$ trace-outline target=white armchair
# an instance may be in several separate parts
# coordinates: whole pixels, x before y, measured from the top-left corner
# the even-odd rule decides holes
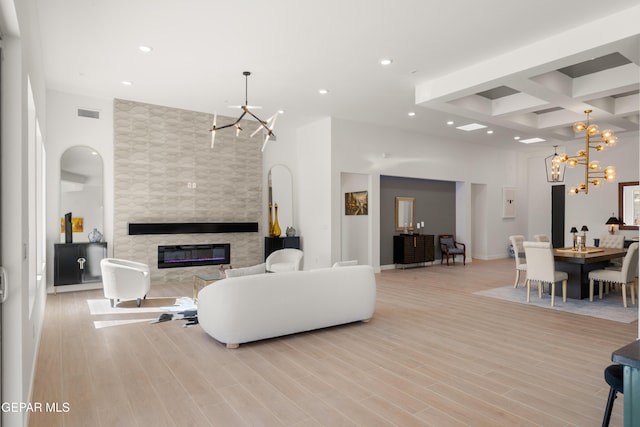
[[[104,294],[106,298],[110,299],[112,308],[115,300],[122,300],[137,299],[137,306],[140,307],[141,300],[145,298],[150,289],[150,272],[149,267],[145,264],[121,259],[109,258],[104,258],[100,263],[102,275]]]
[[[302,265],[303,253],[300,249],[286,248],[272,252],[266,259],[266,271],[274,273],[276,272],[291,271],[296,271],[301,270]]]

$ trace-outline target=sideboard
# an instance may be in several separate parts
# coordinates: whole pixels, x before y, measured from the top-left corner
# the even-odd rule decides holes
[[[107,242],[87,243],[62,243],[54,245],[54,286],[77,284],[92,282],[100,282],[102,278],[100,265],[100,261],[107,256]]]
[[[393,254],[394,264],[405,266],[412,264],[421,264],[427,262],[434,261],[435,255],[434,235],[414,234],[402,234],[394,236],[393,243]]]
[[[288,236],[284,237],[265,237],[264,248],[264,260],[273,252],[280,249],[288,248],[301,249],[299,236]]]

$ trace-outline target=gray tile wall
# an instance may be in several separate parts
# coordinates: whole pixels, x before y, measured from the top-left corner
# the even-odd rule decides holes
[[[216,266],[157,269],[157,246],[179,244],[231,243],[231,264],[238,267],[253,265],[263,261],[262,187],[262,142],[260,137],[248,138],[257,125],[254,121],[243,122],[244,134],[237,138],[233,129],[217,132],[214,150],[210,149],[211,141],[210,130],[213,115],[117,99],[114,103],[114,257],[144,262],[150,266],[152,284],[191,280],[194,274],[210,272]],[[231,233],[148,235],[128,236],[128,224],[143,222],[259,222],[258,233]],[[218,116],[217,125],[233,122],[234,118]]]

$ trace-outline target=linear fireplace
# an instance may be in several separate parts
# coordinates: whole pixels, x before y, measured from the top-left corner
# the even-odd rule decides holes
[[[230,243],[222,244],[207,244],[185,245],[158,246],[158,268],[172,268],[196,266],[226,264],[230,264]]]

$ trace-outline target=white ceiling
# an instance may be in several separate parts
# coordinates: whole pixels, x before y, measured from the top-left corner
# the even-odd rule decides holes
[[[535,2],[492,0],[394,0],[325,0],[320,2],[305,0],[247,0],[239,2],[204,0],[36,0],[46,82],[49,89],[101,98],[120,98],[237,117],[227,106],[243,104],[245,93],[243,71],[250,71],[248,103],[264,107],[258,115],[264,119],[280,108],[285,111],[275,130],[284,123],[295,126],[327,115],[449,137],[465,141],[527,149],[512,138],[542,136],[550,146],[575,137],[565,131],[571,122],[584,117],[580,112],[586,107],[594,109],[594,120],[607,120],[619,133],[638,129],[638,33],[621,42],[607,40],[634,32],[609,23],[606,18],[621,11],[619,22],[633,15],[636,29],[640,10],[637,0],[606,2],[599,0],[539,0]],[[616,51],[632,62],[609,72],[573,79],[555,70]],[[445,124],[448,119],[460,124],[473,120],[491,127],[495,133],[458,131]],[[494,100],[480,97],[477,93],[505,86],[521,93]],[[565,109],[541,115],[533,112],[559,106]],[[383,68],[378,61],[391,57],[394,63]],[[144,55],[137,46],[150,45],[153,51]],[[330,90],[326,96],[317,94],[321,87]],[[123,80],[133,81],[132,87],[120,84]],[[611,96],[632,92],[623,98]],[[586,20],[606,20],[587,24]]]

